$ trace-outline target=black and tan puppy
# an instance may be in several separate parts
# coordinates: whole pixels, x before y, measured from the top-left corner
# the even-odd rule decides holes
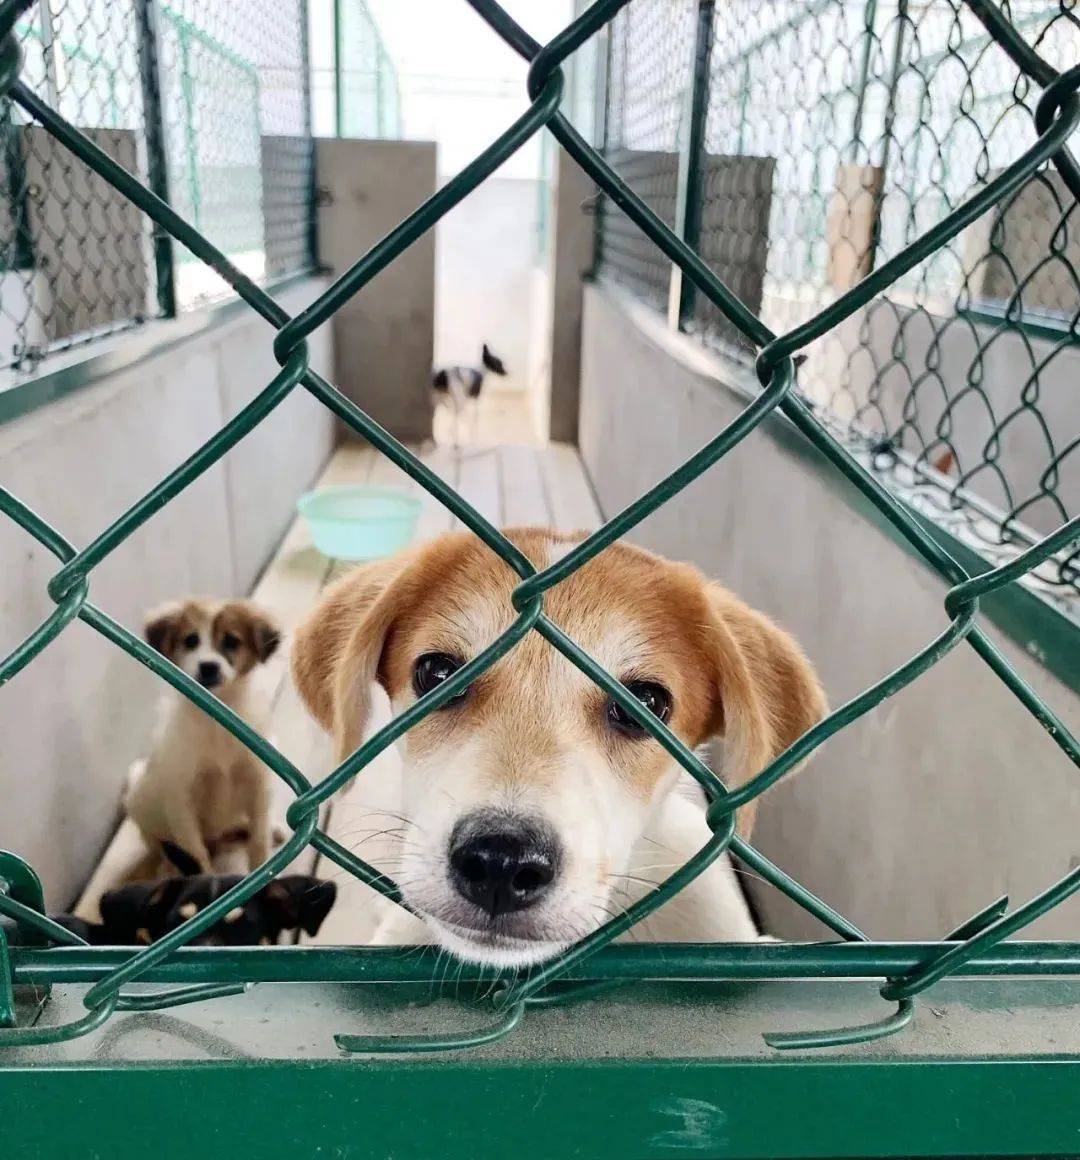
[[[105,893],[100,904],[102,924],[89,923],[70,915],[53,916],[54,920],[92,944],[114,946],[145,945],[156,941],[202,910],[241,880],[239,875],[212,875],[199,873],[196,861],[170,842],[165,844],[165,853],[181,873],[177,876],[152,881],[132,883]],[[282,933],[300,930],[314,936],[329,912],[337,895],[335,883],[305,875],[287,875],[269,883],[244,903],[230,910],[219,922],[191,941],[190,945],[219,946],[276,945]]]

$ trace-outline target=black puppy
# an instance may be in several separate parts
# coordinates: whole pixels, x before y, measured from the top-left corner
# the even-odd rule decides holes
[[[69,915],[55,915],[52,919],[94,945],[118,946],[151,944],[195,915],[241,880],[241,875],[210,875],[198,873],[198,864],[184,850],[165,842],[165,854],[182,875],[149,882],[133,883],[105,893],[99,903],[103,922],[95,925]],[[188,944],[214,946],[275,945],[282,932],[303,929],[309,936],[316,934],[336,898],[336,883],[302,875],[289,875],[272,881]]]

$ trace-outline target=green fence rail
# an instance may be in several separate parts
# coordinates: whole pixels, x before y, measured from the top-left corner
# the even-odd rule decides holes
[[[532,39],[494,0],[468,0],[475,11],[529,64],[529,108],[460,173],[365,254],[309,307],[292,319],[197,230],[73,126],[19,78],[21,55],[11,26],[31,0],[10,0],[0,7],[0,91],[226,281],[274,329],[273,348],[282,369],[260,393],[191,457],[80,549],[6,490],[0,490],[0,509],[57,557],[60,566],[47,587],[56,610],[0,664],[0,684],[14,678],[78,618],[206,711],[262,760],[296,794],[286,816],[293,834],[273,856],[211,905],[158,942],[134,952],[89,948],[44,916],[41,887],[32,870],[12,854],[0,857],[0,914],[16,922],[24,945],[7,947],[0,931],[0,1046],[59,1043],[86,1034],[119,1010],[144,1010],[212,999],[260,980],[433,978],[432,961],[381,949],[302,948],[235,953],[184,945],[272,879],[308,844],[392,900],[401,901],[397,886],[318,828],[318,807],[417,722],[458,694],[530,633],[537,632],[620,705],[702,786],[708,799],[709,841],[661,886],[553,961],[525,975],[503,974],[488,991],[495,1013],[488,1031],[445,1038],[338,1036],[343,1051],[432,1051],[481,1044],[513,1032],[533,1006],[583,995],[594,983],[690,975],[696,979],[803,977],[823,971],[885,980],[880,993],[893,1009],[869,1026],[769,1035],[777,1049],[855,1043],[896,1031],[910,1020],[916,996],[944,976],[979,971],[1031,974],[1080,972],[1080,946],[1003,942],[1080,888],[1077,868],[1010,913],[999,899],[937,943],[902,948],[869,942],[859,929],[734,834],[734,811],[768,789],[830,737],[923,674],[964,641],[1052,736],[1064,759],[1080,766],[1080,744],[1000,654],[978,624],[980,598],[1016,581],[1054,553],[1080,539],[1080,519],[1073,519],[1004,566],[972,578],[828,431],[793,390],[794,356],[929,258],[986,210],[1012,196],[1048,161],[1073,197],[1080,195],[1080,171],[1065,144],[1080,121],[1080,64],[1059,73],[1026,43],[990,0],[968,0],[991,36],[1042,90],[1036,109],[1037,139],[973,196],[810,319],[779,336],[754,315],[684,242],[643,203],[560,113],[565,58],[626,6],[627,0],[598,0],[545,46]],[[306,337],[545,126],[609,197],[756,349],[761,391],[736,419],[683,464],[554,564],[538,573],[515,546],[387,432],[309,367]],[[522,578],[512,596],[515,623],[477,657],[405,711],[316,784],[227,707],[89,600],[94,571],[122,542],[257,426],[285,398],[296,389],[306,390],[440,501]],[[774,411],[781,411],[948,583],[942,628],[916,655],[828,716],[738,790],[729,793],[711,770],[545,615],[545,594],[714,465]],[[689,883],[727,850],[833,930],[847,947],[610,947],[611,942]],[[93,982],[84,998],[85,1014],[66,1024],[13,1025],[12,987],[29,981],[41,987],[78,979]],[[148,996],[124,991],[136,979],[180,984]]]
[[[943,220],[1035,142],[1038,87],[963,0],[813,0],[799,5],[780,0],[640,0],[614,22],[609,56],[605,156],[644,199],[774,331],[797,327]],[[870,453],[877,474],[995,562],[1002,562],[1080,512],[1080,414],[1071,385],[1080,337],[1080,211],[1055,168],[1043,164],[1024,184],[804,350],[795,387],[849,444]],[[755,346],[716,306],[644,245],[622,214],[602,205],[599,273],[676,318],[683,329],[748,366]],[[1003,7],[1017,33],[1058,71],[1080,59],[1080,14],[1072,0],[1014,0]],[[1075,609],[1080,587],[1080,555],[1066,552],[1040,566],[1036,576],[1053,600]]]

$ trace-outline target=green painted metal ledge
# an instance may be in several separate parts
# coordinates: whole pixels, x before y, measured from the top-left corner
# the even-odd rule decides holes
[[[451,996],[434,998],[429,984],[260,984],[247,994],[165,1012],[118,1015],[99,1031],[63,1046],[5,1052],[0,1073],[0,1147],[4,1156],[38,1158],[91,1156],[164,1160],[208,1156],[377,1158],[574,1157],[789,1157],[1076,1156],[1080,1148],[1080,979],[993,978],[942,983],[931,991],[906,1033],[858,1047],[781,1056],[762,1042],[761,1031],[856,1023],[880,1016],[883,1006],[872,981],[640,984],[571,1006],[531,1010],[517,1033],[486,1047],[443,1055],[348,1056],[335,1047],[335,1033],[437,1034],[481,1028],[492,1021],[491,1008],[470,1003],[467,985],[444,984]],[[47,1021],[76,1017],[85,985],[55,986]],[[21,988],[21,1023],[36,999],[31,988]]]

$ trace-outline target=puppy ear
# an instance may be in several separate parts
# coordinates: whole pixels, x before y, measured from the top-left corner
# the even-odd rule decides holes
[[[507,373],[504,362],[490,350],[485,342],[482,349],[482,362],[485,368],[498,375],[503,376]]]
[[[761,613],[755,611],[719,585],[709,585],[708,596],[715,617],[716,679],[718,698],[712,734],[724,740],[724,775],[733,788],[752,778],[825,716],[829,708],[817,675],[794,638]],[[739,810],[737,828],[741,837],[748,837],[754,824],[756,799]]]
[[[199,864],[187,851],[167,840],[162,842],[162,850],[166,858],[176,869],[181,876],[195,876],[203,872]]]
[[[370,708],[371,686],[375,681],[385,638],[395,616],[397,602],[389,591],[395,579],[404,572],[416,553],[410,550],[356,569],[329,588],[319,604],[295,634],[291,657],[292,677],[312,716],[334,737],[343,756],[360,745]]]
[[[261,662],[265,663],[278,649],[281,639],[281,631],[275,619],[265,610],[253,605],[248,605],[248,611],[253,650]]]
[[[331,909],[336,898],[336,884],[331,881],[324,881],[308,876],[291,875],[276,880],[268,885],[262,893],[263,901],[274,921],[283,929],[301,928],[309,936],[315,935]]]
[[[278,624],[269,612],[249,600],[230,600],[220,608],[215,619],[215,630],[220,631],[230,631],[242,637],[254,661],[265,663],[273,654],[280,644],[281,634]]]
[[[147,614],[144,624],[144,636],[150,646],[170,659],[175,650],[183,616],[182,606],[175,601],[156,608]]]

